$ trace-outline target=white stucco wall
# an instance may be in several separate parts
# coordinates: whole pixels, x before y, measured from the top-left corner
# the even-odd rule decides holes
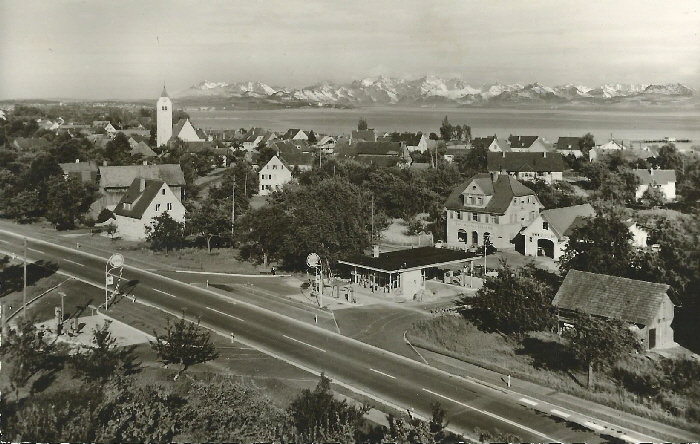
[[[274,190],[279,188],[293,179],[291,172],[277,156],[275,156],[259,171],[259,194],[263,196],[269,194]]]
[[[164,184],[144,212],[143,217],[139,219],[116,215],[117,235],[124,239],[137,241],[146,239],[145,227],[151,225],[153,218],[167,211],[174,220],[185,223],[185,208],[176,196],[168,186]],[[171,209],[167,208],[170,203]]]

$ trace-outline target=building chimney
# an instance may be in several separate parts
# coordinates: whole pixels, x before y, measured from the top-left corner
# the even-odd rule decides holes
[[[502,157],[505,158],[506,156],[506,152],[504,151],[502,151]]]
[[[543,158],[546,158],[547,154],[547,153],[545,150],[543,153]]]
[[[108,166],[108,163],[105,159],[103,162],[103,166],[106,166],[104,167]]]
[[[378,245],[374,245],[373,248],[373,256],[374,258],[378,258],[380,253],[379,247]]]
[[[146,179],[144,178],[139,178],[139,191],[142,192],[145,190],[146,183]]]

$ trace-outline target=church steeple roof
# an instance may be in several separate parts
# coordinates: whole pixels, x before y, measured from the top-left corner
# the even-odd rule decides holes
[[[164,84],[163,90],[161,96],[162,97],[169,97],[165,87],[165,86]]]

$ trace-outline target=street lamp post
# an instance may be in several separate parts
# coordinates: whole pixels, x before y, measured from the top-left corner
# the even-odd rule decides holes
[[[105,311],[108,311],[109,293],[110,278],[114,279],[114,274],[112,274],[113,271],[119,269],[118,279],[121,279],[121,275],[123,268],[124,258],[120,253],[116,253],[111,255],[106,264],[105,269]],[[117,281],[117,286],[119,283]]]
[[[58,292],[61,298],[61,317],[60,322],[62,325],[64,318],[65,320],[64,301],[65,296],[66,298],[66,293],[64,292]]]

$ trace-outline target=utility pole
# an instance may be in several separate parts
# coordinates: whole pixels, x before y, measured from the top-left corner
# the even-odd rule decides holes
[[[374,197],[372,194],[371,199],[371,245],[374,246]]]
[[[234,235],[234,231],[235,213],[235,175],[233,175],[232,188],[232,221],[231,232],[232,236]]]
[[[23,241],[24,251],[23,276],[23,317],[26,322],[27,316],[27,239],[28,238],[24,237],[24,243]]]

